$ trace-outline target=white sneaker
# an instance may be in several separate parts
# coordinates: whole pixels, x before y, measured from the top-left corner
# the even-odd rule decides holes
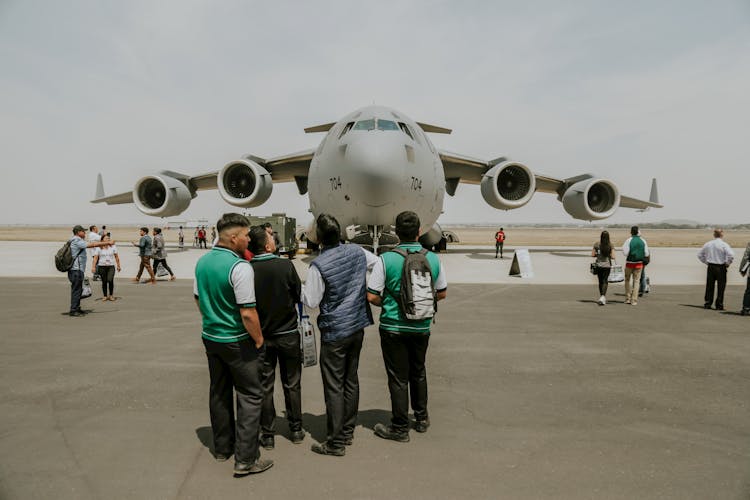
[[[600,303],[603,305],[607,304],[606,303],[606,298],[603,294],[600,298]]]

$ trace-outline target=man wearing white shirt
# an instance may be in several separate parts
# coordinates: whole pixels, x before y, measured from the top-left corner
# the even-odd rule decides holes
[[[373,324],[372,314],[366,299],[366,272],[379,259],[357,245],[340,243],[341,233],[339,222],[331,215],[321,214],[316,220],[318,238],[322,245],[321,253],[310,265],[306,282],[302,290],[302,302],[310,308],[319,307],[318,326],[321,333],[320,365],[326,406],[327,430],[326,442],[312,444],[312,451],[319,454],[333,456],[343,456],[347,445],[352,443],[358,410],[359,396],[358,365],[365,327]]]
[[[727,270],[733,261],[734,255],[733,251],[729,245],[723,240],[723,229],[717,228],[713,231],[714,239],[706,243],[698,253],[698,259],[703,263],[707,265],[707,277],[704,300],[704,309],[710,309],[714,299],[714,288],[716,283],[718,283],[718,289],[715,302],[715,306],[716,310],[724,310],[724,294],[726,286],[726,280]]]
[[[86,239],[88,243],[93,243],[101,241],[102,237],[99,233],[96,225],[91,225]],[[100,278],[100,274],[96,268],[92,272],[94,281],[98,281]],[[92,259],[94,255],[92,250],[87,250],[87,255],[89,259]]]

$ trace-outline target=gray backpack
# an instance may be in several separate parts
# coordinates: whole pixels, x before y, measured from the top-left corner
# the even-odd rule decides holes
[[[437,295],[430,265],[426,257],[428,251],[423,248],[415,252],[407,251],[397,247],[393,251],[404,257],[401,279],[401,286],[400,293],[397,299],[400,309],[406,318],[410,320],[421,320],[433,318],[437,311]]]
[[[83,250],[78,251],[74,258],[72,254],[71,243],[72,240],[68,240],[57,252],[54,259],[57,270],[61,272],[66,272],[71,269],[75,261]]]

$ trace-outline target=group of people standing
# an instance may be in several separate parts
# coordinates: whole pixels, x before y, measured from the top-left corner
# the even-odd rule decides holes
[[[706,281],[704,297],[704,309],[725,310],[724,297],[726,286],[728,269],[734,260],[734,251],[723,239],[723,229],[717,227],[713,232],[714,239],[703,245],[697,254],[699,261],[707,266]],[[622,251],[626,259],[624,274],[625,278],[626,304],[636,305],[639,297],[646,291],[645,267],[650,261],[650,251],[647,243],[641,235],[638,226],[632,226],[631,235],[622,245]],[[606,231],[602,231],[598,242],[594,244],[591,254],[595,259],[595,271],[597,276],[600,297],[598,301],[599,305],[605,305],[610,271],[615,259],[615,250],[610,241],[610,234]],[[742,302],[741,315],[750,315],[750,253],[750,243],[748,243],[740,267],[740,275],[748,279]]]
[[[271,450],[275,445],[273,390],[277,364],[280,371],[291,441],[297,445],[304,440],[301,406],[301,357],[297,318],[299,301],[309,308],[319,307],[318,326],[321,335],[320,364],[326,410],[326,440],[311,446],[313,453],[342,457],[353,442],[359,404],[358,364],[366,327],[374,324],[370,304],[381,306],[380,327],[381,346],[392,404],[391,423],[375,425],[374,432],[379,437],[400,442],[409,442],[409,394],[418,432],[426,432],[430,424],[427,408],[427,382],[425,364],[431,319],[407,320],[399,301],[404,253],[421,252],[429,264],[435,301],[445,298],[448,285],[438,256],[422,250],[418,242],[420,220],[414,212],[403,212],[396,218],[396,233],[402,242],[396,250],[378,257],[356,245],[341,243],[341,227],[332,215],[322,214],[316,220],[317,236],[322,246],[320,255],[312,261],[304,286],[290,261],[276,257],[274,237],[262,226],[249,228],[246,217],[233,213],[226,214],[217,222],[218,242],[196,265],[194,295],[202,317],[202,337],[208,360],[210,379],[209,405],[216,460],[223,461],[235,456],[234,474],[241,475],[263,472],[273,465],[273,461],[260,458],[260,447]],[[248,247],[253,255],[249,262],[242,257]],[[233,392],[237,400],[237,415],[233,414]],[[367,270],[373,270],[368,285]]]

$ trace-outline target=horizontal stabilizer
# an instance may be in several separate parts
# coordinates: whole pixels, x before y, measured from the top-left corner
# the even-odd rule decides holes
[[[450,129],[437,126],[419,122],[416,123],[426,132],[446,134],[451,134],[452,130]]]
[[[308,127],[304,129],[305,133],[309,133],[326,132],[330,130],[335,124],[337,122],[332,122],[330,123],[325,124],[309,127]]]

